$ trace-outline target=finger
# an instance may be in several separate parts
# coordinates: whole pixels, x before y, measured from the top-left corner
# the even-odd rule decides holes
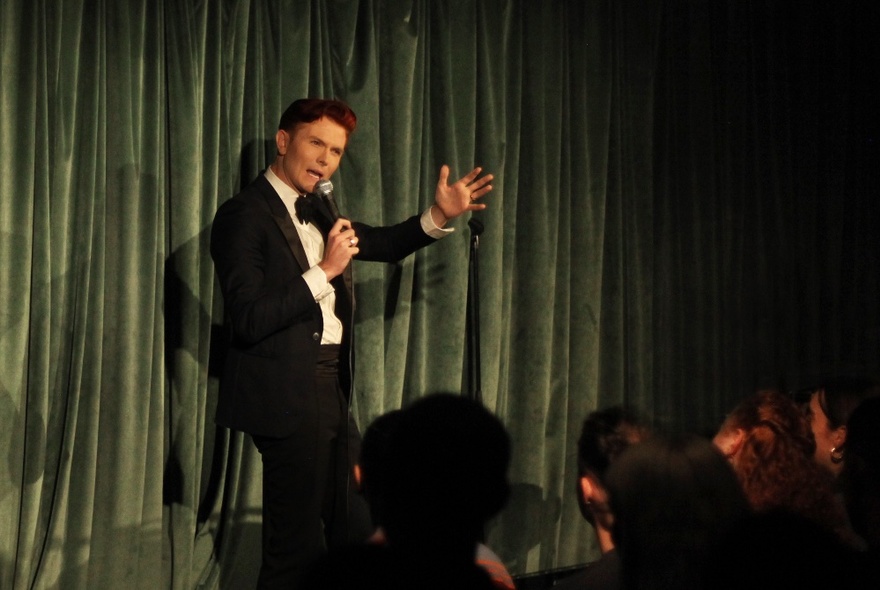
[[[470,184],[468,188],[475,190],[479,189],[493,180],[494,176],[491,174],[487,174],[486,176],[476,179]]]
[[[438,182],[438,186],[447,186],[450,170],[448,165],[442,165],[440,170]]]
[[[473,192],[470,197],[472,201],[480,198],[484,196],[491,191],[493,187],[491,185],[487,185]]]
[[[342,243],[342,248],[345,252],[345,255],[349,258],[354,257],[360,251],[359,247],[355,244],[355,245],[351,244],[347,239],[346,241]]]
[[[482,167],[476,167],[469,173],[463,177],[458,181],[468,185],[475,180],[482,170]]]
[[[356,237],[355,230],[347,225],[342,225],[339,229],[338,233],[334,234],[331,229],[330,237],[337,238],[342,241],[346,241],[350,238]]]

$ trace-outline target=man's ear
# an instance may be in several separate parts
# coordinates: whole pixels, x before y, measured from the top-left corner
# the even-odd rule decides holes
[[[588,503],[592,501],[595,491],[595,485],[589,476],[584,475],[579,478],[578,483],[580,494],[584,502]]]
[[[290,135],[286,130],[279,129],[276,133],[276,148],[279,155],[284,155],[287,151],[290,139]]]
[[[353,466],[353,473],[357,490],[360,492],[363,492],[362,474],[361,469],[359,464],[355,463]]]
[[[728,429],[717,435],[713,441],[726,458],[730,459],[738,453],[742,446],[745,440],[745,431],[741,428]]]

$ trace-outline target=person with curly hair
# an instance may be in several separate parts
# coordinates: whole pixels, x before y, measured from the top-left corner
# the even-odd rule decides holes
[[[761,391],[741,401],[727,417],[713,440],[732,465],[753,510],[760,512],[783,510],[802,516],[837,534],[846,542],[852,544],[857,542],[849,529],[844,509],[835,495],[832,481],[814,459],[815,445],[808,419],[792,399],[776,391]]]

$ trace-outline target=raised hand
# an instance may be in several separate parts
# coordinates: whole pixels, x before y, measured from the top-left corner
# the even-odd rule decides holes
[[[435,206],[432,210],[432,215],[436,224],[441,227],[449,220],[459,216],[467,211],[476,211],[485,209],[486,205],[476,201],[492,190],[491,180],[495,177],[491,174],[480,176],[482,168],[477,166],[469,173],[450,185],[448,181],[450,171],[448,165],[443,165],[440,170],[438,182],[435,194]]]

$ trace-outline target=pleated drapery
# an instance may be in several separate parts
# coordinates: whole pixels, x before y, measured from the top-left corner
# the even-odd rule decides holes
[[[861,0],[683,2],[679,0],[443,0],[216,0],[4,0],[0,10],[0,588],[251,588],[260,562],[260,461],[248,438],[213,425],[221,349],[222,301],[207,246],[215,209],[272,162],[278,117],[291,100],[308,95],[346,99],[360,119],[333,184],[345,215],[374,224],[396,222],[429,206],[441,164],[449,164],[456,179],[477,164],[496,175],[479,243],[482,400],[504,421],[514,440],[511,502],[488,529],[488,542],[515,574],[581,563],[599,554],[574,501],[575,442],[584,416],[595,408],[626,402],[650,416],[658,428],[710,431],[739,398],[760,386],[792,387],[826,366],[857,365],[876,372],[880,362],[878,154],[877,3]],[[354,264],[357,298],[355,413],[362,428],[378,415],[428,393],[466,389],[466,307],[470,230],[461,218],[453,235],[396,265]]]

